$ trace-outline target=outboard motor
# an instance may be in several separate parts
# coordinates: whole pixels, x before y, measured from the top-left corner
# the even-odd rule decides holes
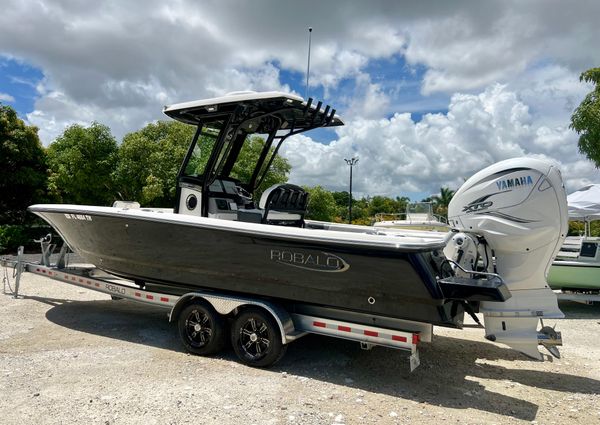
[[[481,301],[479,311],[484,314],[486,339],[503,343],[531,357],[542,360],[543,356],[538,350],[538,344],[545,346],[554,356],[559,357],[557,346],[562,344],[560,334],[552,328],[543,325],[543,319],[564,318],[558,307],[557,298],[546,282],[547,273],[566,236],[568,229],[568,217],[566,195],[560,172],[557,167],[549,162],[531,158],[516,158],[497,163],[477,173],[467,180],[456,193],[449,205],[448,213],[449,223],[457,232],[450,241],[445,250],[447,257],[453,260],[457,274],[476,269],[499,274],[513,296],[503,302]],[[541,321],[541,330],[536,328]]]

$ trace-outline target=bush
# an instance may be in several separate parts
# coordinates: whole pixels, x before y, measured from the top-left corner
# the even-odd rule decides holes
[[[0,225],[0,254],[16,254],[17,250],[19,246],[24,246],[26,252],[40,252],[39,243],[34,242],[34,239],[39,239],[49,233],[52,233],[52,228],[46,225]]]

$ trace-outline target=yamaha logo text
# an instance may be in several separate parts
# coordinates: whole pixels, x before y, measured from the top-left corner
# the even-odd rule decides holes
[[[511,190],[527,186],[533,185],[533,181],[530,175],[525,176],[496,181],[496,184],[499,191]]]

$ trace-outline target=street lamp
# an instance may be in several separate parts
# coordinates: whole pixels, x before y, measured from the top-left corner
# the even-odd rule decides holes
[[[351,224],[352,218],[352,180],[353,172],[352,174],[353,166],[358,162],[359,158],[355,157],[350,158],[352,159],[344,159],[346,163],[350,166],[350,173],[349,194],[349,214],[348,223]]]

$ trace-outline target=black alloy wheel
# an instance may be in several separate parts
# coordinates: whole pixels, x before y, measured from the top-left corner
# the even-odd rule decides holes
[[[232,343],[234,350],[241,361],[249,366],[258,367],[269,367],[281,359],[288,347],[282,343],[281,333],[277,324],[271,314],[262,309],[253,307],[245,310],[236,318],[232,327]]]
[[[225,345],[227,332],[226,323],[224,317],[217,313],[209,303],[205,302],[196,301],[183,309],[179,315],[178,322],[179,335],[186,350],[194,354],[201,355],[210,355],[222,350]]]

